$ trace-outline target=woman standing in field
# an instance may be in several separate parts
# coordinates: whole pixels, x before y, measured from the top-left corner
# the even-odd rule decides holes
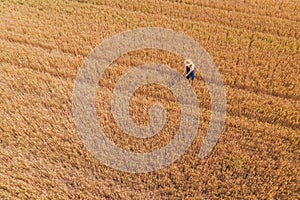
[[[185,67],[183,74],[183,76],[184,76],[188,79],[194,80],[194,70],[195,66],[191,59],[188,59],[184,61]]]

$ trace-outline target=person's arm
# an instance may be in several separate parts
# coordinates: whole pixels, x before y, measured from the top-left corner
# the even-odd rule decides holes
[[[194,71],[194,66],[193,64],[189,72],[185,74],[186,78],[188,76],[190,76],[188,75]]]

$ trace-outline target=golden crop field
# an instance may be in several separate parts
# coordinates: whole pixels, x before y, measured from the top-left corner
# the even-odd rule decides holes
[[[300,0],[226,0],[143,0],[0,0],[0,165],[0,199],[300,199]],[[86,149],[77,132],[72,112],[72,96],[77,72],[91,51],[104,40],[120,32],[141,27],[159,27],[171,29],[192,38],[208,52],[219,70],[226,90],[227,110],[224,128],[217,144],[207,157],[200,159],[198,155],[210,122],[210,97],[207,87],[200,74],[196,72],[192,86],[199,102],[200,110],[200,121],[196,136],[192,144],[180,158],[165,168],[147,173],[128,173],[116,170],[101,163]],[[134,122],[141,126],[149,123],[148,109],[156,102],[162,103],[168,113],[167,121],[164,127],[157,135],[144,139],[129,136],[118,127],[111,112],[111,100],[114,87],[121,76],[137,66],[147,63],[163,63],[182,73],[184,58],[153,48],[129,53],[119,58],[108,67],[98,84],[95,102],[99,124],[108,138],[118,146],[126,150],[136,152],[151,152],[164,146],[174,137],[179,126],[180,106],[171,91],[159,85],[144,86],[136,90],[130,101],[130,114]]]

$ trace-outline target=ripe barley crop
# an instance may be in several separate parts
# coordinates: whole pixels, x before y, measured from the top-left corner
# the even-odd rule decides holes
[[[300,27],[299,22],[300,4],[296,1],[257,0],[234,1],[204,0],[163,0],[128,1],[122,0],[58,0],[48,1],[2,0],[0,4],[0,154],[0,199],[73,199],[77,198],[86,199],[182,199],[186,198],[199,199],[296,199],[298,195],[297,175],[299,170],[300,88],[299,76],[300,72]],[[207,50],[214,61],[221,75],[226,89],[227,109],[225,126],[216,146],[206,158],[200,159],[198,154],[209,126],[211,115],[211,97],[201,74],[197,72],[192,87],[199,103],[200,113],[200,121],[196,136],[191,146],[178,160],[167,167],[150,173],[132,174],[115,170],[100,163],[84,146],[77,132],[72,112],[72,97],[76,75],[81,65],[92,50],[104,40],[122,31],[134,29],[141,27],[162,27],[175,30],[192,38]],[[160,149],[173,139],[179,127],[181,110],[176,96],[165,87],[155,84],[144,86],[135,91],[129,103],[129,112],[134,122],[142,127],[150,123],[149,108],[156,103],[162,104],[168,113],[165,127],[156,135],[147,139],[136,138],[125,133],[118,126],[111,111],[111,101],[114,87],[120,78],[129,71],[146,63],[160,63],[182,73],[184,58],[162,50],[146,49],[127,53],[119,58],[108,67],[100,78],[96,92],[95,106],[99,124],[108,138],[118,146],[128,151],[143,153]]]

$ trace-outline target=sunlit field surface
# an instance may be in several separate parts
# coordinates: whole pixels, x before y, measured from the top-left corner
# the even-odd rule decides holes
[[[195,199],[299,199],[300,140],[300,0],[246,0],[242,1],[200,0],[146,0],[142,1],[108,0],[53,0],[41,1],[27,0],[0,0],[0,187],[0,199]],[[104,40],[120,32],[141,27],[161,27],[174,30],[192,38],[207,50],[214,61],[222,77],[226,91],[227,111],[225,126],[216,146],[207,157],[201,159],[197,156],[210,122],[210,95],[200,74],[196,72],[195,79],[192,85],[199,102],[201,112],[199,126],[195,139],[189,149],[177,160],[167,167],[153,172],[137,174],[121,172],[104,165],[92,156],[82,143],[76,129],[72,113],[72,95],[77,72],[89,53]],[[149,152],[159,149],[168,143],[177,132],[179,125],[180,108],[176,99],[170,90],[158,85],[143,86],[136,91],[130,100],[130,113],[134,121],[139,125],[147,125],[149,121],[148,110],[156,102],[162,103],[168,113],[167,121],[161,132],[154,136],[146,139],[138,139],[124,133],[117,125],[111,112],[111,99],[114,86],[121,76],[135,67],[147,63],[163,63],[182,73],[184,59],[168,52],[153,49],[128,53],[115,61],[105,72],[99,81],[95,102],[99,124],[108,138],[118,146],[126,150],[136,152]]]

